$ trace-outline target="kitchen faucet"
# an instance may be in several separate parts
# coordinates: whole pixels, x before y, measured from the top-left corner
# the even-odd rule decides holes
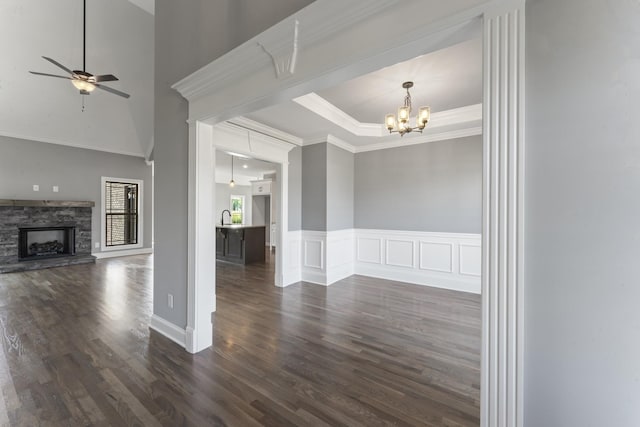
[[[226,209],[222,211],[221,216],[221,225],[224,225],[224,214],[225,212],[229,213],[230,220],[232,216],[232,215],[230,211],[227,209]]]

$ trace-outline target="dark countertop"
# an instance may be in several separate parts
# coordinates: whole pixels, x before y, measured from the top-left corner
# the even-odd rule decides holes
[[[233,229],[258,228],[264,228],[267,226],[263,225],[250,225],[230,224],[226,224],[224,225],[216,225],[216,228]]]

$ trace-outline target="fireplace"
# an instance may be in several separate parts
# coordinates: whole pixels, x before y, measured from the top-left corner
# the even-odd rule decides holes
[[[75,255],[75,236],[76,226],[51,226],[45,227],[41,226],[27,227],[23,227],[19,228],[18,251],[18,260],[23,261]]]

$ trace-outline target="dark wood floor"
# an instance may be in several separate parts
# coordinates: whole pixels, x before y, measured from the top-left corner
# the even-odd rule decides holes
[[[152,308],[152,259],[149,255],[99,261],[95,264],[0,275],[0,425],[79,425],[314,426],[366,426],[391,425],[460,426],[479,425],[480,296],[355,276],[328,287],[299,283],[283,290],[273,287],[271,264],[247,267],[218,262],[218,310],[214,316],[214,347],[194,356],[147,328]]]

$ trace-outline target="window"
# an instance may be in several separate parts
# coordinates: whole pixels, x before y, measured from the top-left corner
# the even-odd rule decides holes
[[[237,195],[231,195],[230,207],[231,215],[231,224],[244,224],[244,216],[245,196]]]
[[[142,247],[141,225],[142,219],[141,209],[142,203],[142,181],[102,177],[103,196],[102,235],[102,250],[110,250],[137,247]]]

